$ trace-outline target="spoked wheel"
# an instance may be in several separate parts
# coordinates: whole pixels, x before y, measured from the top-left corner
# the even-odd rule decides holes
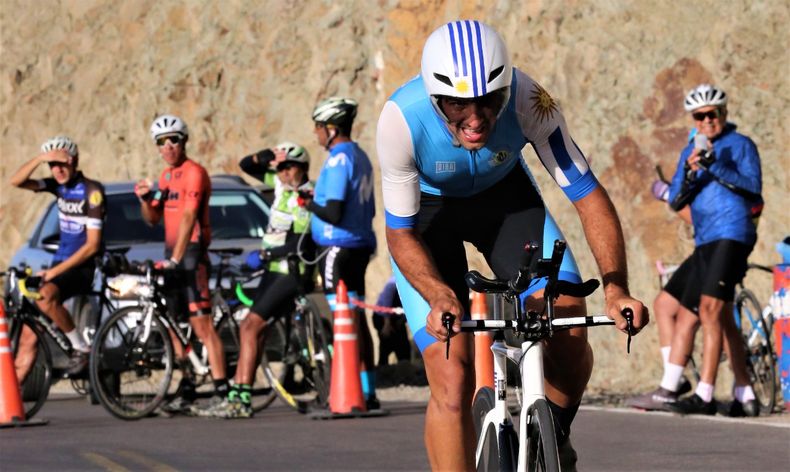
[[[558,451],[552,415],[547,400],[539,399],[528,408],[527,439],[527,470],[553,472],[560,471]]]
[[[164,399],[168,391],[173,373],[174,363],[173,349],[167,328],[161,320],[154,315],[150,324],[146,323],[145,314],[141,307],[126,307],[115,312],[99,330],[93,344],[90,363],[90,379],[100,403],[113,415],[124,420],[135,420],[146,416],[154,411]]]
[[[308,300],[304,309],[292,316],[277,319],[272,321],[267,332],[261,364],[268,381],[280,398],[291,407],[303,413],[314,407],[322,408],[327,406],[331,376],[331,352],[328,338],[318,311]]]
[[[748,290],[742,290],[738,295],[735,302],[736,312],[740,318],[739,324],[744,341],[744,347],[746,354],[746,367],[757,399],[761,406],[761,410],[765,413],[770,413],[775,406],[776,386],[775,360],[771,343],[771,328],[765,323],[759,303],[753,293]]]
[[[10,330],[11,347],[14,354],[14,364],[19,376],[23,406],[26,420],[32,418],[45,403],[50,389],[52,378],[52,365],[51,354],[43,336],[37,331],[32,323],[28,321],[20,322],[12,319]]]

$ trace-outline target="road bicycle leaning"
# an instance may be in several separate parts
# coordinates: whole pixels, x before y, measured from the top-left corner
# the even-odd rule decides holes
[[[531,244],[525,250],[517,276],[510,280],[493,280],[485,278],[474,270],[466,274],[466,283],[474,291],[494,294],[496,298],[508,300],[513,308],[514,320],[480,320],[462,321],[462,332],[494,331],[494,341],[491,348],[494,354],[494,388],[484,387],[477,392],[473,404],[473,418],[478,436],[476,456],[477,471],[499,470],[504,471],[560,471],[560,466],[553,417],[545,396],[543,368],[543,341],[551,337],[554,332],[575,327],[613,325],[614,321],[603,315],[554,319],[554,303],[559,294],[586,298],[600,285],[596,279],[579,284],[558,280],[559,269],[566,246],[564,241],[556,240],[550,259],[538,259],[531,270],[531,262],[539,250],[537,245]],[[519,366],[520,391],[517,395],[520,408],[518,433],[507,405],[508,399],[506,365],[508,360]],[[518,297],[534,280],[542,277],[547,279],[543,297],[545,304],[542,312],[525,311]],[[523,340],[520,348],[506,345],[504,333],[510,329]],[[443,314],[443,322],[448,329],[453,325],[454,315]],[[629,324],[627,331],[631,332],[632,313],[627,309],[624,313]],[[630,351],[630,333],[628,339]]]

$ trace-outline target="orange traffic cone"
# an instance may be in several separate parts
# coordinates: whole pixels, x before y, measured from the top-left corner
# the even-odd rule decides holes
[[[493,336],[488,332],[479,331],[474,333],[475,357],[475,367],[476,391],[485,386],[494,388],[493,352],[490,350],[493,342]],[[473,320],[482,320],[487,318],[486,294],[472,291],[471,316]]]
[[[341,280],[337,283],[336,302],[334,317],[334,335],[333,342],[334,350],[333,354],[329,403],[331,413],[340,415],[366,411],[366,407],[361,384],[359,367],[360,361],[355,315],[355,311],[350,308],[348,294],[345,283]]]
[[[14,361],[9,338],[8,325],[3,304],[0,302],[0,426],[12,426],[15,424],[25,422],[24,408],[14,365]]]

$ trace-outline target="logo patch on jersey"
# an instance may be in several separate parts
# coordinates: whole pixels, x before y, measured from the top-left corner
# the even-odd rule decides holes
[[[89,205],[91,208],[95,208],[102,204],[103,199],[100,191],[97,190],[92,192],[89,197]]]
[[[346,158],[347,156],[343,153],[339,153],[339,154],[329,157],[327,161],[327,166],[330,167],[334,167],[338,165],[345,165]]]
[[[171,175],[170,172],[167,172],[165,175],[165,180],[169,181],[171,179]]]
[[[69,201],[59,198],[57,203],[59,210],[63,213],[73,215],[82,214],[85,212],[83,211],[85,200],[75,201]]]
[[[456,170],[456,163],[452,161],[437,161],[435,164],[435,171],[437,174],[444,173],[454,173]]]
[[[491,158],[489,162],[491,166],[497,166],[503,163],[510,157],[510,153],[506,150],[502,150],[495,153]]]
[[[530,99],[532,100],[532,108],[534,113],[541,121],[545,121],[553,117],[554,112],[557,111],[557,105],[553,98],[549,94],[546,90],[536,83],[535,82]]]

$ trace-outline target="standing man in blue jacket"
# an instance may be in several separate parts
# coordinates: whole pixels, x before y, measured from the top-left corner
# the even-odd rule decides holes
[[[685,99],[685,109],[692,114],[698,133],[683,150],[670,188],[669,203],[676,212],[690,205],[695,235],[695,251],[683,263],[664,289],[679,301],[682,307],[680,316],[697,313],[703,330],[703,359],[701,377],[694,394],[684,399],[668,404],[670,410],[685,414],[716,414],[713,394],[724,335],[736,340],[734,319],[731,315],[735,286],[745,275],[748,258],[756,242],[756,218],[762,205],[760,160],[756,145],[752,140],[736,131],[736,125],[727,121],[727,96],[722,89],[704,83],[691,91]],[[745,368],[745,356],[742,343],[731,343],[731,362],[735,378],[734,407],[740,407],[747,416],[757,416],[759,408]],[[676,352],[674,342],[669,361],[682,367],[690,352]]]

